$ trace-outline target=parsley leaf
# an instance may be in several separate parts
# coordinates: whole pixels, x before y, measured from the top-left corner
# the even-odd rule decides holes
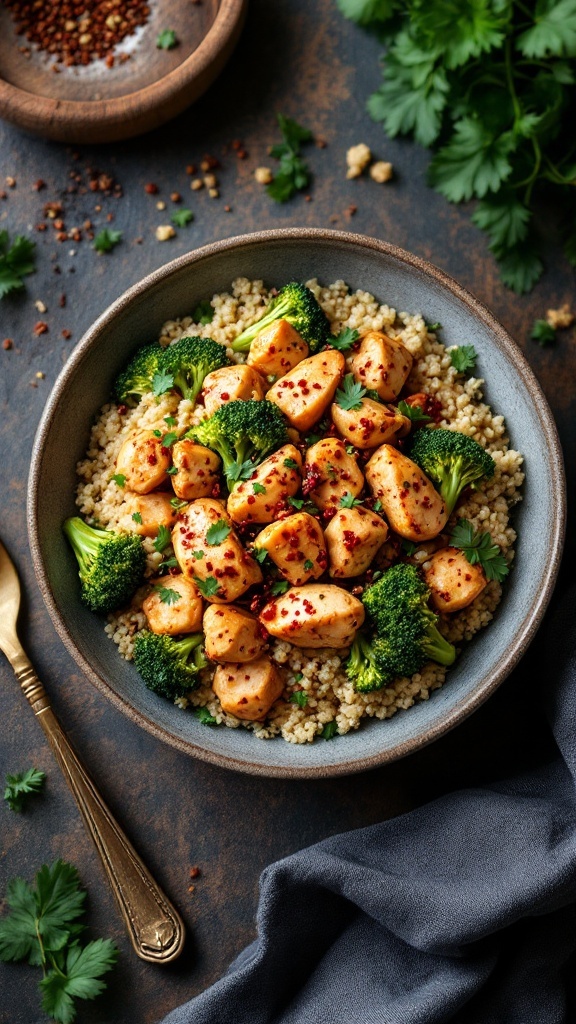
[[[431,421],[431,417],[427,415],[419,405],[413,405],[403,400],[398,403],[397,409],[400,413],[408,418],[413,422],[418,423],[428,422]]]
[[[254,463],[248,460],[246,462],[240,463],[236,461],[231,463],[225,471],[226,478],[232,481],[243,480],[249,479],[255,468]]]
[[[158,552],[163,552],[169,544],[171,540],[171,534],[169,529],[163,524],[158,527],[158,532],[153,544],[154,549]]]
[[[170,29],[165,29],[159,33],[156,42],[156,47],[161,49],[168,50],[172,49],[178,45],[179,41],[174,30]]]
[[[170,505],[175,511],[179,511],[185,507],[189,503],[185,500],[177,498],[179,497],[174,497],[170,499]]]
[[[353,374],[349,373],[344,377],[343,384],[343,388],[336,391],[335,400],[340,407],[345,410],[357,410],[361,408],[362,400],[367,394],[366,389],[360,383],[356,382]]]
[[[298,510],[302,509],[306,499],[298,499],[290,496],[287,500],[289,504]]]
[[[476,196],[481,198],[489,192],[496,192],[512,173],[512,165],[509,158],[517,143],[513,132],[496,133],[487,128],[477,119],[466,117],[456,122],[451,140],[440,149],[430,164],[429,177],[434,187],[452,202],[460,202]]]
[[[35,768],[31,768],[24,772],[6,776],[6,787],[4,791],[4,798],[12,811],[21,812],[27,796],[33,794],[37,794],[41,792],[45,782],[46,776],[44,772]]]
[[[171,220],[174,225],[181,228],[185,227],[194,220],[194,214],[190,209],[183,207],[174,212],[171,217]]]
[[[290,458],[286,458],[283,460],[283,464],[286,468],[293,469],[299,469],[298,463],[294,459]]]
[[[267,193],[275,201],[281,203],[288,201],[296,192],[305,189],[311,180],[311,175],[308,166],[300,156],[300,145],[312,139],[312,133],[291,119],[278,113],[277,119],[284,142],[275,145],[270,149],[270,154],[279,161],[279,168],[271,183],[267,187]]]
[[[70,1024],[75,1019],[76,1013],[74,998],[93,999],[105,989],[106,983],[100,980],[102,975],[108,971],[116,961],[118,953],[114,943],[108,939],[98,939],[82,947],[78,943],[74,943],[69,947],[64,965],[60,964],[48,972],[39,984],[42,995],[42,1008],[51,1017],[62,1024]]]
[[[268,555],[267,549],[263,548],[255,548],[252,553],[254,558],[259,564],[263,563]]]
[[[498,258],[501,278],[504,284],[512,290],[520,294],[530,291],[543,272],[543,263],[532,246],[521,244],[507,250]]]
[[[534,321],[530,336],[531,339],[538,342],[541,347],[545,347],[555,342],[556,340],[556,331],[545,319],[538,319]]]
[[[357,498],[349,492],[344,492],[346,493],[341,496],[339,504],[341,508],[352,508],[357,506],[362,505],[362,500]]]
[[[172,389],[174,385],[174,377],[173,375],[160,372],[156,372],[152,378],[152,391],[155,396],[159,397]]]
[[[338,727],[336,722],[337,721],[333,720],[325,724],[320,734],[320,737],[326,740],[332,739],[338,732]]]
[[[252,486],[253,486],[253,494],[267,494],[266,487],[261,484],[255,481]]]
[[[164,420],[169,427],[171,427],[175,426],[177,422],[176,418],[170,415],[164,417]]]
[[[173,445],[178,438],[178,434],[174,432],[167,432],[162,438],[162,448],[169,449]]]
[[[202,595],[207,598],[215,596],[221,588],[217,579],[211,576],[207,577],[206,580],[201,580],[198,576],[193,576],[194,580]]]
[[[171,558],[163,560],[158,567],[159,570],[162,571],[178,567],[178,562],[175,557],[171,557]]]
[[[111,479],[116,483],[118,487],[123,488],[126,482],[126,478],[124,474],[117,473],[112,475]]]
[[[417,42],[407,30],[399,33],[388,53],[383,73],[383,82],[379,89],[369,98],[367,106],[369,114],[374,120],[383,122],[387,134],[391,137],[412,132],[418,142],[427,147],[437,139],[441,130],[442,116],[448,100],[449,87],[446,73],[441,62],[441,50]]]
[[[137,511],[137,512],[132,513],[131,517],[133,521],[142,526],[143,522],[143,521],[141,513]]]
[[[213,725],[217,722],[216,718],[212,716],[207,707],[204,706],[195,708],[194,712],[195,716],[202,724],[207,725]]]
[[[347,327],[344,327],[337,336],[334,336],[329,339],[329,345],[334,348],[340,351],[349,351],[359,338],[359,334],[358,330]]]
[[[308,692],[304,690],[297,690],[293,691],[289,698],[289,702],[297,705],[301,708],[305,708],[308,703]]]
[[[211,323],[214,316],[214,308],[209,300],[202,300],[195,308],[192,313],[192,318],[195,323],[205,325]]]
[[[231,531],[231,528],[224,519],[219,519],[217,522],[212,524],[208,529],[206,533],[206,541],[209,546],[218,546],[226,539]]]
[[[464,373],[474,370],[478,356],[476,351],[473,345],[466,345],[453,348],[449,352],[452,366],[459,372]]]
[[[161,602],[169,606],[178,602],[183,596],[178,592],[175,589],[158,584],[154,588],[158,593]]]
[[[0,230],[0,299],[11,292],[24,288],[23,277],[35,272],[34,255],[35,243],[20,235],[16,236],[11,246],[9,244],[9,233],[5,230]]]
[[[309,571],[313,569],[314,565],[313,561],[309,559],[306,559],[304,563],[303,567],[305,571]]]
[[[509,572],[509,567],[498,545],[492,543],[491,535],[487,532],[476,532],[470,522],[464,519],[459,519],[450,537],[450,541],[453,546],[461,548],[470,564],[480,564],[488,580],[494,580],[501,582]]]
[[[290,587],[290,583],[286,580],[273,582],[271,586],[270,591],[273,596],[278,596],[282,595],[287,592]]]
[[[111,251],[121,242],[122,236],[122,231],[109,228],[105,228],[95,236],[93,243],[93,248],[100,253],[107,253]]]
[[[553,56],[575,57],[576,53],[576,5],[573,0],[539,0],[536,6],[533,26],[525,30],[520,36],[517,43],[518,48],[525,57],[543,58]]]
[[[345,17],[361,25],[369,26],[371,23],[384,22],[390,18],[399,5],[393,0],[337,0],[338,6]]]
[[[196,550],[192,552],[192,554],[195,559],[195,560],[199,560],[203,559],[205,554],[203,550]]]

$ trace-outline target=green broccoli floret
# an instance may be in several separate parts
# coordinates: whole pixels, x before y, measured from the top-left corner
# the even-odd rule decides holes
[[[364,633],[358,632],[354,640],[349,657],[344,666],[348,677],[357,692],[369,692],[380,689],[393,680],[382,647],[382,641],[378,638],[370,641]]]
[[[135,535],[126,535],[91,527],[79,517],[70,517],[65,522],[63,528],[78,561],[82,601],[93,611],[105,612],[117,609],[126,604],[143,579],[146,557],[140,538]]]
[[[450,514],[454,508],[463,489],[485,477],[492,477],[495,470],[495,463],[489,453],[473,439],[459,432],[438,428],[421,429],[415,434],[410,453],[412,459],[437,486]]]
[[[281,319],[287,320],[309,345],[310,350],[313,354],[327,342],[331,334],[329,321],[309,288],[296,282],[291,282],[281,289],[277,296],[272,300],[262,318],[242,332],[232,343],[232,349],[237,352],[247,352],[256,335],[265,328]]]
[[[156,374],[161,373],[161,363],[164,356],[164,350],[158,343],[143,346],[138,350],[125,368],[118,376],[114,385],[113,391],[117,402],[131,406],[136,406],[143,395],[153,390],[153,380]]]
[[[201,632],[186,636],[179,640],[165,634],[159,635],[144,630],[136,634],[134,645],[134,664],[144,681],[147,687],[159,695],[172,700],[178,697],[184,696],[199,684],[199,671],[208,665],[204,652],[203,642],[205,638]]]
[[[219,344],[212,339],[195,336],[187,336],[168,346],[163,352],[161,366],[163,372],[173,376],[174,387],[178,389],[185,399],[195,403],[204,381],[208,373],[226,366],[230,363],[224,346]]]
[[[284,445],[288,439],[284,418],[277,406],[268,400],[235,400],[220,406],[213,415],[188,431],[187,436],[216,451],[222,459],[224,472],[231,490],[234,481],[249,478],[257,465],[269,454]]]
[[[447,667],[455,661],[456,649],[437,630],[438,617],[428,606],[429,590],[415,566],[401,562],[388,570],[370,587],[364,592],[362,599],[372,626],[378,639],[378,662],[393,676],[410,676],[419,671],[427,660],[433,660]]]

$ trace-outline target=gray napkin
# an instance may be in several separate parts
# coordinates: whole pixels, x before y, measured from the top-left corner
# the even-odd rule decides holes
[[[576,945],[576,817],[576,589],[571,592],[549,618],[536,647],[546,654],[546,671],[532,692],[541,691],[542,706],[557,742],[558,756],[550,763],[496,785],[455,792],[398,818],[331,838],[272,865],[262,873],[258,918],[258,939],[238,957],[222,980],[166,1017],[164,1024],[435,1024],[559,1024],[576,1020],[576,1008],[570,1008],[567,963]],[[532,647],[526,674],[538,664]]]

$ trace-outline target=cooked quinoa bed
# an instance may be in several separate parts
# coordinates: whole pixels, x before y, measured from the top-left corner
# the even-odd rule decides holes
[[[483,380],[457,373],[446,348],[427,328],[422,315],[397,312],[364,291],[351,292],[342,280],[323,288],[316,280],[307,282],[330,321],[334,334],[346,326],[359,331],[380,330],[400,340],[415,358],[405,393],[424,391],[441,403],[441,427],[450,427],[472,437],[490,452],[496,465],[494,476],[475,491],[467,491],[452,515],[449,526],[460,517],[468,519],[474,528],[489,532],[509,563],[513,560],[516,534],[509,521],[511,509],[520,499],[522,455],[509,448],[503,415],[496,415],[483,400]],[[431,661],[410,678],[399,678],[385,688],[367,693],[356,692],[342,669],[349,650],[319,649],[309,650],[272,638],[270,653],[285,677],[285,696],[274,704],[265,722],[245,722],[223,712],[210,684],[214,668],[204,669],[200,686],[186,697],[175,701],[181,708],[205,706],[218,723],[230,728],[247,727],[261,740],[280,735],[291,743],[312,742],[328,722],[335,721],[340,735],[359,727],[362,717],[390,718],[400,709],[406,709],[443,685],[447,669]],[[159,399],[148,393],[136,408],[122,411],[113,402],[102,407],[92,431],[88,451],[78,466],[77,506],[83,517],[104,527],[131,533],[133,525],[122,490],[112,478],[120,446],[134,429],[165,429],[164,416],[176,418],[175,431],[184,431],[203,416],[201,407],[192,412],[191,403],[170,392]],[[164,323],[160,338],[163,346],[188,333],[211,338],[228,347],[245,328],[261,317],[272,295],[260,281],[237,278],[229,292],[213,296],[214,319],[208,325],[197,324],[189,317]],[[492,580],[470,606],[452,616],[440,617],[439,627],[444,636],[459,647],[490,622],[501,598],[503,586]],[[146,594],[145,585],[135,594],[129,609],[110,615],[104,631],[118,646],[120,656],[131,661],[135,634],[147,625],[141,605]],[[147,556],[147,576],[155,575],[158,564],[172,552],[156,553],[151,537],[143,540]],[[296,690],[306,689],[309,698],[305,708],[289,702],[290,694]],[[414,555],[415,561],[425,566],[428,548],[423,544]],[[244,360],[228,348],[228,355],[237,362]]]

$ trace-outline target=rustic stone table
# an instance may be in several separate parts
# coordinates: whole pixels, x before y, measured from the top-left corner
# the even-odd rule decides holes
[[[92,933],[113,936],[122,954],[103,997],[80,1006],[79,1020],[88,1024],[148,1024],[219,977],[231,960],[254,936],[259,873],[268,863],[331,834],[382,820],[456,787],[499,776],[518,767],[542,740],[538,712],[521,705],[522,664],[486,706],[444,739],[405,760],[364,775],[313,782],[269,780],[235,774],[195,761],[160,743],[119,713],[81,676],[57,636],[36,587],[29,556],[25,522],[27,471],[36,427],[52,383],[84,330],[123,290],[166,261],[208,241],[256,229],[293,225],[331,226],[366,233],[410,249],[448,271],[489,306],[522,347],[543,386],[555,414],[566,451],[575,442],[574,387],[576,356],[573,333],[564,332],[555,348],[543,350],[528,339],[532,321],[573,296],[573,273],[561,257],[549,210],[541,215],[547,238],[547,274],[530,296],[520,298],[503,289],[483,236],[470,224],[468,209],[451,207],[425,185],[427,154],[413,143],[389,141],[364,112],[365,97],[378,83],[378,42],[343,20],[331,0],[253,0],[239,49],[218,82],[195,107],[155,134],[110,147],[72,149],[31,138],[8,126],[0,126],[0,186],[8,195],[0,204],[0,229],[33,234],[38,244],[37,274],[27,279],[27,292],[0,303],[0,339],[11,337],[14,348],[0,352],[1,447],[0,534],[16,561],[25,589],[20,632],[66,731],[138,850],[181,911],[190,934],[186,949],[177,963],[164,969],[141,963],[133,954],[79,814],[4,660],[0,658],[0,776],[35,763],[49,773],[45,794],[19,816],[0,806],[0,894],[14,874],[31,878],[42,863],[61,857],[75,862],[88,889]],[[253,178],[254,167],[271,162],[266,149],[277,137],[277,110],[304,122],[328,145],[308,148],[314,179],[309,203],[302,195],[284,206],[274,205]],[[55,229],[34,233],[46,202],[62,201],[67,230],[91,220],[99,231],[110,212],[124,239],[111,255],[98,257],[88,240],[57,242]],[[0,1022],[27,1024],[43,1020],[31,967],[0,965]],[[361,140],[395,167],[395,183],[381,187],[366,179],[346,181],[345,150]],[[167,243],[156,242],[154,228],[169,221],[155,206],[179,190],[196,219]],[[190,190],[186,165],[198,164],[206,153],[219,159],[220,199]],[[123,198],[89,190],[65,191],[89,180],[92,172],[110,176],[122,186]],[[191,893],[189,871],[196,864],[202,870]],[[48,333],[33,334],[38,320],[48,323]],[[147,183],[158,184],[158,195],[147,194]],[[17,179],[14,188],[4,186],[5,176]],[[47,184],[39,193],[33,188],[39,178]],[[37,300],[47,305],[46,314],[34,308]],[[241,141],[245,159],[231,143]]]

